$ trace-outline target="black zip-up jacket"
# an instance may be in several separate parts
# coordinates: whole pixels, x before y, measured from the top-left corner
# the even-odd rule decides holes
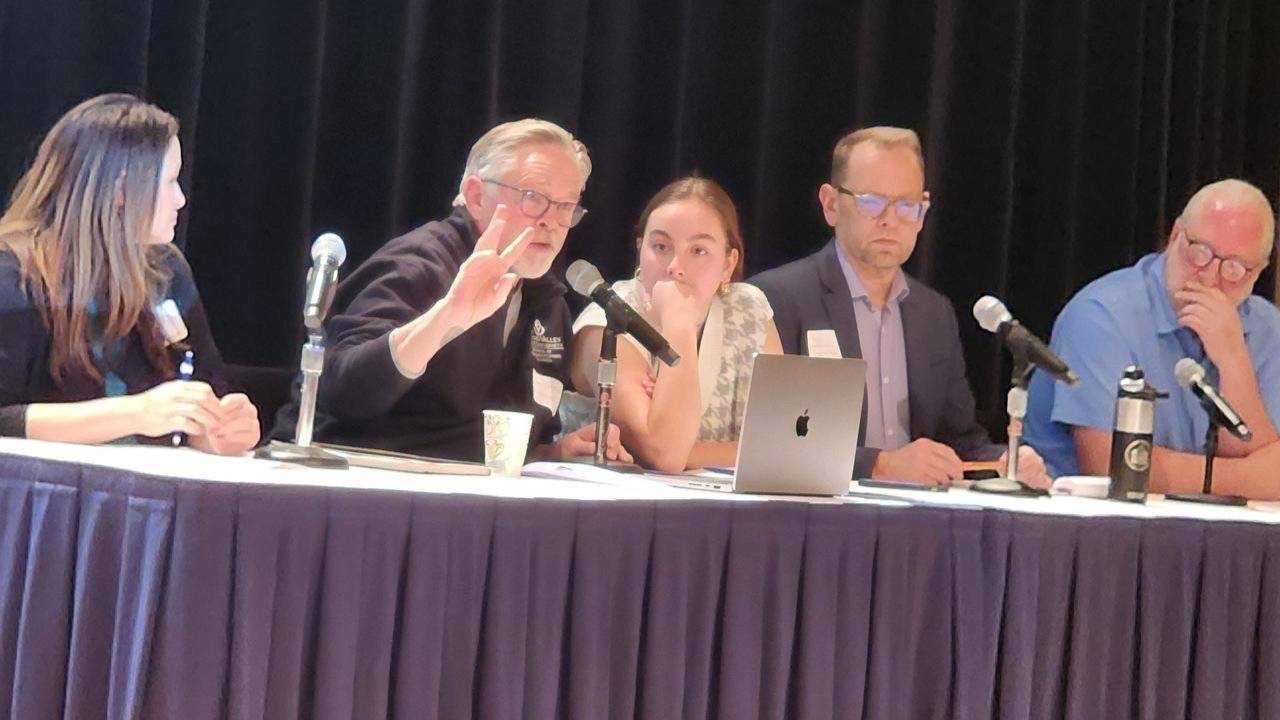
[[[464,460],[483,460],[483,409],[516,410],[535,414],[530,444],[549,443],[560,428],[552,409],[534,403],[533,372],[566,383],[568,357],[565,343],[572,327],[563,284],[550,275],[520,282],[522,296],[518,318],[504,348],[503,331],[507,313],[505,306],[448,343],[431,359],[420,378],[405,377],[396,366],[391,355],[388,333],[421,315],[447,293],[461,265],[472,253],[479,234],[467,210],[458,207],[447,219],[431,222],[387,243],[339,285],[326,329],[327,343],[325,369],[321,379],[315,431],[316,440]],[[291,440],[297,412],[297,385],[293,401],[281,411],[273,436]]]

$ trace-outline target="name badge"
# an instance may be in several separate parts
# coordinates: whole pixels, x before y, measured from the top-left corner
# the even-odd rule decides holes
[[[154,313],[162,334],[167,344],[171,345],[186,339],[188,335],[188,331],[176,303],[171,299],[166,299],[154,307]]]
[[[808,357],[841,358],[842,355],[835,332],[831,329],[824,329],[820,330],[809,330],[806,334],[806,349]]]

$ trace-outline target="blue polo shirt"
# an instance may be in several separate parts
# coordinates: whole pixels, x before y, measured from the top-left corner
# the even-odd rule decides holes
[[[1070,425],[1112,430],[1118,383],[1124,369],[1131,364],[1142,368],[1149,382],[1171,397],[1155,401],[1154,444],[1187,453],[1202,453],[1209,419],[1192,393],[1177,384],[1173,366],[1187,356],[1204,366],[1207,378],[1216,385],[1219,375],[1192,331],[1179,325],[1165,289],[1165,256],[1160,253],[1145,256],[1134,265],[1108,274],[1087,285],[1065,306],[1054,325],[1050,345],[1080,377],[1079,385],[1070,388],[1037,370],[1030,384],[1028,411],[1024,425],[1024,438],[1042,455],[1052,476],[1077,474],[1079,470]],[[1251,295],[1237,308],[1264,404],[1273,423],[1280,414],[1280,310],[1263,298]]]

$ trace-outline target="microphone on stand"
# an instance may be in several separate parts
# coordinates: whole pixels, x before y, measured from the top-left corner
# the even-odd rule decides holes
[[[1203,367],[1190,358],[1184,358],[1176,363],[1174,371],[1179,384],[1191,390],[1200,400],[1201,404],[1209,414],[1214,424],[1225,428],[1234,436],[1243,441],[1247,442],[1252,439],[1252,431],[1234,409],[1205,378],[1205,372]]]
[[[1240,416],[1205,378],[1204,368],[1190,358],[1183,358],[1175,364],[1174,373],[1179,384],[1190,389],[1199,399],[1209,418],[1205,436],[1204,472],[1201,493],[1173,493],[1165,495],[1167,499],[1212,504],[1243,506],[1247,503],[1244,497],[1229,495],[1217,495],[1212,493],[1212,482],[1213,466],[1218,447],[1218,427],[1224,427],[1234,436],[1246,442],[1252,438],[1252,432]]]
[[[348,469],[349,463],[345,458],[312,445],[318,388],[324,363],[323,323],[329,311],[336,290],[338,269],[346,259],[346,248],[341,238],[333,233],[324,233],[316,239],[311,248],[312,266],[309,272],[302,314],[308,337],[302,349],[300,361],[302,380],[294,443],[273,442],[254,453],[257,457],[321,468]]]
[[[589,297],[603,308],[607,319],[602,335],[597,374],[597,404],[594,464],[598,466],[619,467],[618,463],[610,463],[605,457],[607,433],[611,417],[613,390],[616,380],[617,366],[616,349],[617,333],[628,333],[654,356],[669,366],[674,366],[681,359],[661,334],[607,285],[596,267],[586,260],[580,259],[571,264],[566,272],[566,278],[571,287],[580,294]]]
[[[1015,320],[1001,301],[993,296],[987,295],[979,299],[973,307],[973,315],[983,329],[1000,335],[1014,359],[1011,384],[1007,395],[1006,408],[1009,419],[1005,477],[973,482],[972,489],[989,492],[1017,492],[1025,489],[1019,479],[1018,460],[1021,446],[1022,423],[1027,411],[1027,387],[1032,365],[1042,368],[1059,379],[1071,384],[1078,382],[1078,378],[1063,361],[1033,334]]]
[[[1078,381],[1078,377],[1063,360],[1038,338],[1013,318],[1003,303],[992,295],[986,295],[979,299],[973,307],[973,315],[983,329],[1001,336],[1014,354],[1025,353],[1028,361],[1069,385],[1075,385]]]
[[[681,358],[670,346],[664,337],[642,316],[609,287],[596,267],[582,258],[573,262],[566,271],[566,279],[575,292],[590,298],[604,309],[610,327],[619,332],[629,334],[634,338],[654,356],[669,366],[674,366]]]

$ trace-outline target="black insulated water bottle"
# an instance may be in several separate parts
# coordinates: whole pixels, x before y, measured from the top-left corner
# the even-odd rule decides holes
[[[1115,413],[1109,470],[1110,482],[1108,498],[1133,502],[1146,502],[1152,450],[1155,400],[1163,395],[1147,383],[1142,368],[1130,365],[1124,372],[1119,384]]]

